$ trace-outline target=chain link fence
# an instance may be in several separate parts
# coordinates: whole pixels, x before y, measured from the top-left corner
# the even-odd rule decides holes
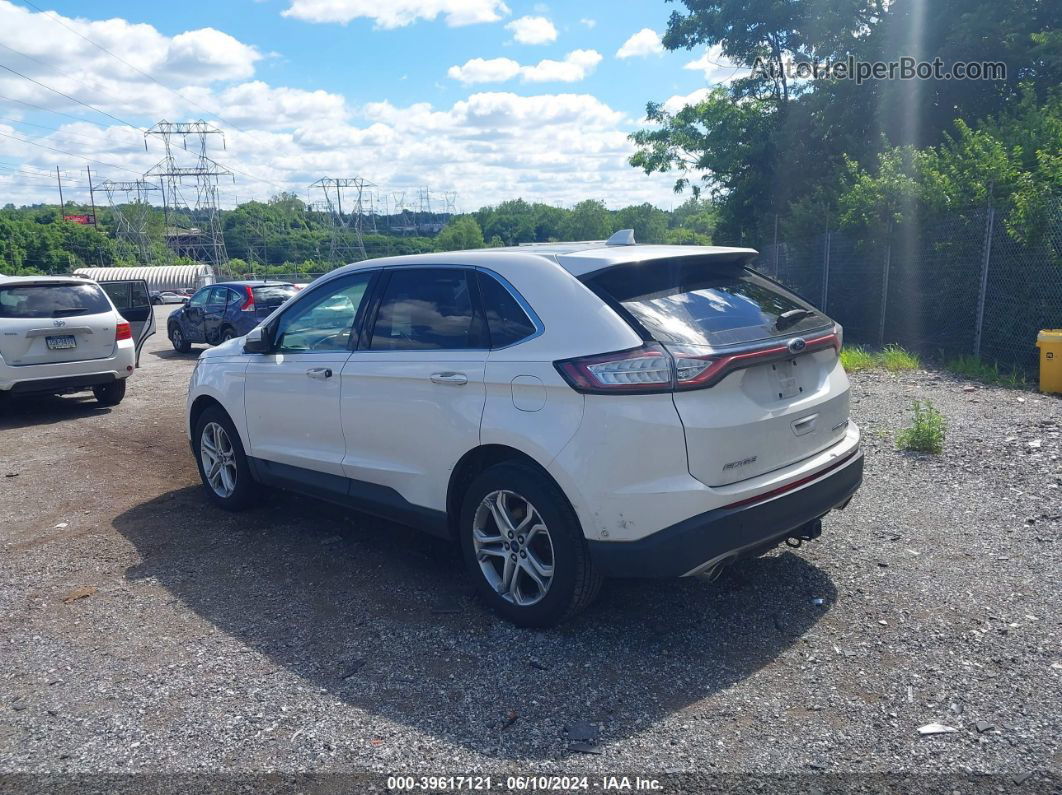
[[[846,342],[879,347],[893,342],[928,357],[946,359],[969,354],[1004,367],[1034,371],[1037,365],[1036,335],[1039,329],[1062,327],[1062,207],[1057,207],[1040,242],[1033,244],[1020,243],[1007,230],[998,212],[991,208],[920,224],[907,223],[891,229],[880,239],[832,230],[809,238],[766,246],[755,263],[756,268],[774,278],[824,310],[844,326]]]

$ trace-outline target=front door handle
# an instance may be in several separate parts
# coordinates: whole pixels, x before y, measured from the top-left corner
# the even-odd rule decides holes
[[[430,378],[433,383],[441,384],[460,385],[465,385],[468,381],[467,377],[464,373],[449,371],[431,374]]]
[[[322,380],[332,377],[333,372],[330,368],[318,367],[311,368],[306,371],[306,375],[311,378]]]

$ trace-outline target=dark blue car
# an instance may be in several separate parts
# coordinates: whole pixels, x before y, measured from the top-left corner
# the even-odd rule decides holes
[[[246,334],[277,307],[297,292],[297,288],[290,283],[263,281],[233,281],[213,284],[202,288],[181,308],[173,312],[168,318],[168,335],[175,350],[187,353],[193,343],[216,344]]]

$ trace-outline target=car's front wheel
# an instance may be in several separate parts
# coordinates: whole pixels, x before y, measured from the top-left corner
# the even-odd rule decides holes
[[[249,464],[239,436],[231,420],[223,410],[215,406],[205,410],[196,422],[193,434],[193,447],[199,471],[208,496],[214,503],[225,510],[236,511],[244,509],[252,503],[257,487],[251,476]]]
[[[595,573],[578,520],[563,494],[553,481],[533,467],[517,463],[503,463],[486,470],[473,481],[464,498],[460,521],[461,545],[466,564],[483,598],[496,612],[517,625],[529,627],[553,626],[569,618],[591,602],[600,588],[601,578]]]
[[[179,326],[173,326],[170,330],[169,337],[174,350],[180,353],[188,353],[191,349],[191,344],[184,336]]]
[[[126,391],[126,379],[123,378],[104,385],[95,386],[92,390],[96,400],[101,406],[114,406],[120,403],[124,398]]]

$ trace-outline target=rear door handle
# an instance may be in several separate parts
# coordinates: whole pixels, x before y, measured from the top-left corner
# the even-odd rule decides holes
[[[438,384],[465,385],[468,381],[467,377],[464,373],[449,371],[444,372],[435,373],[430,376],[431,381]]]
[[[332,377],[333,372],[330,368],[318,367],[311,368],[306,371],[306,375],[311,378],[322,380]]]

